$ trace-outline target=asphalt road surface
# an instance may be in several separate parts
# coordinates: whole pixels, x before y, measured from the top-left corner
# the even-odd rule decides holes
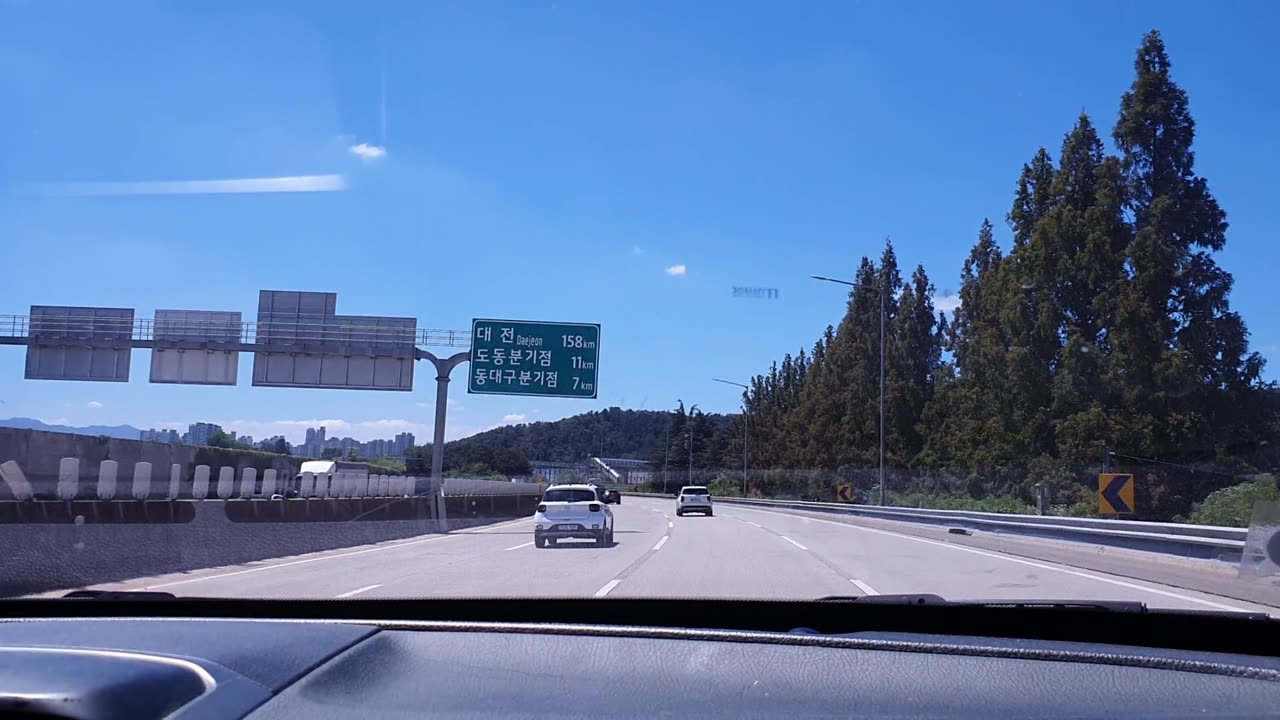
[[[479,597],[717,597],[810,599],[823,596],[932,592],[949,599],[1049,599],[1138,600],[1155,607],[1207,610],[1247,610],[1280,613],[1277,609],[1173,587],[874,528],[771,510],[719,504],[714,517],[675,517],[673,499],[626,497],[622,505],[610,506],[616,516],[615,546],[600,549],[587,542],[563,541],[554,548],[534,549],[531,519],[522,519],[463,531],[207,570],[93,586],[102,589],[151,589],[204,597],[330,598]]]

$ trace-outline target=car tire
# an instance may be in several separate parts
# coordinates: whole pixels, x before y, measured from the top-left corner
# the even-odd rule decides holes
[[[709,509],[706,513],[706,514],[708,517],[712,517],[714,516],[714,512],[710,510]]]
[[[607,537],[606,546],[610,547],[614,546],[615,542],[614,535],[614,530],[610,529]]]
[[[546,547],[547,539],[539,536],[535,536],[534,542],[535,548],[541,549]]]
[[[683,515],[683,511],[679,510],[676,511],[676,516],[678,517],[682,517]]]
[[[596,538],[596,547],[603,547],[607,546],[608,538],[607,530],[601,530]]]

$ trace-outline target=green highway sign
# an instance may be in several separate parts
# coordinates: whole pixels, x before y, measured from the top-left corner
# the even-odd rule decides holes
[[[593,399],[597,397],[600,338],[600,326],[595,324],[473,319],[468,392],[473,394],[518,395]]]

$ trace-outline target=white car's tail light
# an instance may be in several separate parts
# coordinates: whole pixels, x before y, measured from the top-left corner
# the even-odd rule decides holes
[[[589,511],[594,513],[595,512],[599,512],[601,508],[600,504],[595,503],[591,503],[588,507]]]
[[[544,504],[539,504],[537,507],[537,512],[541,513],[545,513],[547,510],[547,506]]]

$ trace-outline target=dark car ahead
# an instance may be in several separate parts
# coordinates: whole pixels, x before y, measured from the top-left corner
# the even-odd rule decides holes
[[[621,504],[621,495],[618,490],[608,489],[601,490],[602,499],[604,502],[612,504]]]

